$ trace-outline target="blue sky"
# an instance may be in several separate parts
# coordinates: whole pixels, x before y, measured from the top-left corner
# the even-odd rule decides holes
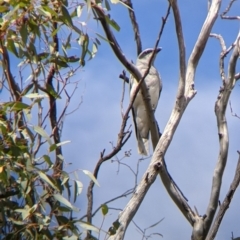
[[[199,64],[195,80],[196,96],[190,103],[181,121],[166,155],[166,162],[171,175],[188,199],[191,207],[196,206],[200,214],[205,214],[211,188],[212,175],[218,155],[218,138],[214,106],[221,84],[221,80],[218,67],[219,63],[220,45],[216,39],[210,38]],[[78,169],[86,169],[93,171],[102,150],[106,148],[106,155],[111,149],[111,142],[116,143],[117,137],[121,123],[121,114],[122,80],[117,78],[124,68],[116,58],[109,46],[106,42],[102,41],[95,58],[87,63],[85,67],[73,78],[79,82],[77,91],[73,97],[69,111],[75,108],[82,99],[82,103],[79,109],[65,118],[62,141],[71,140],[70,144],[64,146],[63,151],[66,162],[74,163],[64,169],[69,172]],[[160,232],[164,239],[190,239],[191,229],[190,225],[169,197],[160,180],[158,178],[149,191],[133,220],[143,229],[164,218],[160,224],[148,232]],[[155,64],[161,75],[163,83],[163,89],[157,110],[155,115],[161,129],[163,131],[172,110],[175,101],[179,72],[177,42],[172,12],[168,19],[160,44],[162,51],[157,57]],[[134,186],[134,177],[127,167],[121,166],[119,173],[117,163],[109,161],[102,165],[98,180],[101,186],[94,189],[94,209],[106,201],[120,194]],[[143,49],[153,47],[161,24],[161,18],[165,15],[167,7],[166,1],[158,0],[144,1],[134,0],[133,3],[140,29],[142,40]],[[197,1],[183,0],[179,2],[181,14],[187,57],[189,56],[196,40],[207,13],[207,1],[195,0]],[[121,27],[120,32],[115,32],[118,41],[127,58],[134,61],[137,56],[132,28],[126,8],[119,4],[112,6],[111,16]],[[229,158],[224,175],[220,200],[222,201],[232,180],[238,157],[240,129],[240,120],[232,116],[228,107],[227,115],[230,139]],[[239,225],[240,219],[239,205],[240,197],[239,189],[237,190],[231,205],[225,216],[216,239],[221,240],[231,239],[232,230],[235,237],[240,235]],[[234,41],[238,33],[240,26],[237,21],[224,21],[219,18],[216,23],[212,32],[222,34],[228,46]],[[132,155],[122,161],[135,169],[140,157],[137,153],[137,146],[133,127],[133,132],[131,137],[117,157],[121,159],[124,155],[124,151],[131,150]],[[77,217],[84,216],[87,202],[85,193],[90,179],[79,171],[79,179],[84,183],[84,189],[76,204],[81,210]],[[87,23],[86,31],[94,38],[96,32],[104,35],[100,23],[96,24],[93,20],[89,20],[84,13],[80,20]],[[238,82],[230,98],[232,103],[233,111],[240,115],[239,98],[240,87]],[[102,229],[107,230],[118,216],[119,210],[111,210],[106,218]],[[126,240],[141,239],[140,235],[133,224],[130,224],[125,237]],[[118,208],[124,208],[130,197],[109,204],[109,207]],[[147,159],[141,162],[138,177],[139,181],[151,159]],[[124,103],[125,110],[129,102],[128,93],[128,87],[126,85]],[[232,13],[239,15],[240,3],[235,2]],[[94,225],[100,226],[102,218],[100,213],[94,219]],[[223,1],[222,10],[226,7],[228,1]],[[128,121],[128,127],[133,123],[131,117]],[[160,238],[153,235],[152,240]],[[100,239],[104,239],[103,233]],[[240,71],[239,63],[237,70]],[[1,99],[5,99],[3,94]]]

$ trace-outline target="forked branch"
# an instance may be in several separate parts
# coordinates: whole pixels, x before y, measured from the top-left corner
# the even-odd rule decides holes
[[[227,121],[225,114],[231,92],[235,85],[236,79],[235,81],[236,65],[239,56],[238,49],[237,45],[240,38],[240,35],[238,35],[234,45],[234,48],[229,62],[228,71],[228,76],[225,81],[224,81],[219,93],[218,98],[215,105],[215,112],[217,120],[218,131],[219,141],[219,154],[217,163],[214,172],[213,177],[211,194],[209,204],[206,213],[206,218],[204,224],[205,234],[207,234],[209,230],[213,220],[216,211],[218,206],[219,197],[221,186],[222,178],[225,167],[227,161],[229,144]]]
[[[234,2],[236,2],[236,0],[230,0],[229,4],[228,5],[224,11],[221,15],[222,20],[223,19],[232,20],[240,20],[240,16],[228,16],[227,14],[230,10],[231,9]]]

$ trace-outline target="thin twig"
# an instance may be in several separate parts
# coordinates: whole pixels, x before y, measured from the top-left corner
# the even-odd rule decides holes
[[[236,0],[231,0],[229,3],[229,4],[221,15],[220,15],[222,19],[233,20],[240,20],[240,16],[226,16],[226,15],[230,10],[233,4]]]
[[[230,111],[231,111],[231,115],[240,119],[240,115],[239,117],[236,113],[233,113],[232,104],[231,106],[231,101],[229,101]]]

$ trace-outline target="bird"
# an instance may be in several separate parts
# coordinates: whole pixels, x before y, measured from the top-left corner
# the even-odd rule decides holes
[[[148,48],[141,52],[137,58],[136,63],[136,67],[143,76],[148,68],[150,60],[154,50],[156,53],[154,58],[153,58],[151,66],[147,75],[144,80],[146,84],[150,98],[153,111],[155,111],[157,107],[161,92],[162,88],[162,83],[160,75],[157,70],[154,66],[154,61],[156,57],[157,53],[161,52],[161,48]],[[138,153],[141,155],[149,156],[149,143],[150,123],[145,106],[141,90],[139,91],[133,103],[132,108],[133,122],[135,127],[136,139],[137,137]],[[138,84],[137,80],[130,74],[130,97],[131,99]]]

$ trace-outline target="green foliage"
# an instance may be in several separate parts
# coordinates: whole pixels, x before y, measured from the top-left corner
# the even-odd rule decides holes
[[[72,2],[70,7],[67,0],[50,1],[46,0],[35,1],[25,0],[14,0],[6,1],[0,0],[0,62],[4,78],[4,91],[8,91],[8,101],[0,103],[0,223],[1,239],[80,239],[83,230],[93,231],[99,234],[99,229],[88,223],[74,218],[73,214],[80,210],[73,205],[82,191],[83,185],[75,176],[76,180],[63,168],[65,160],[61,150],[69,141],[61,141],[62,123],[72,96],[77,87],[77,83],[73,83],[69,81],[76,73],[78,69],[84,67],[88,60],[94,58],[101,43],[99,39],[109,41],[98,33],[91,37],[85,28],[86,23],[81,18],[86,12],[88,20],[93,3],[89,0]],[[87,170],[81,170],[96,186],[100,185],[92,173]],[[109,25],[119,32],[120,26],[108,15],[106,20]],[[104,216],[108,213],[108,206],[102,205],[102,212]],[[58,108],[60,101],[68,102],[62,109]],[[110,3],[106,0],[103,6],[110,10]],[[99,7],[102,1],[96,1]]]
[[[119,221],[117,219],[116,221],[112,223],[112,225],[109,229],[108,231],[109,235],[114,235],[118,229],[120,225]]]
[[[102,214],[105,216],[108,212],[108,206],[105,204],[104,203],[101,207],[102,211]]]
[[[76,3],[76,5],[69,10],[63,1],[54,1],[54,2],[45,0],[37,2],[31,1],[10,1],[1,6],[0,11],[2,14],[0,31],[1,37],[5,37],[7,50],[14,54],[17,58],[25,60],[21,64],[29,63],[34,66],[35,72],[31,77],[33,78],[42,73],[45,74],[46,70],[46,66],[50,63],[56,64],[57,70],[64,68],[68,68],[70,63],[77,62],[84,65],[87,53],[91,59],[94,54],[89,47],[94,48],[94,51],[96,51],[99,40],[94,41],[90,40],[88,34],[83,32],[75,23],[74,18],[79,18],[84,5],[83,3]],[[73,40],[72,35],[73,34],[80,39],[79,43],[83,51],[79,51],[79,55],[71,56],[67,53],[67,49],[71,49]],[[62,31],[63,30],[69,32],[69,36],[65,38],[66,40],[61,43],[61,46],[56,46],[56,42],[54,42],[54,37],[59,37]],[[41,44],[41,48],[38,47],[39,43]],[[56,48],[59,48],[56,52]]]
[[[81,193],[83,186],[81,181],[72,178],[68,172],[63,170],[63,162],[62,147],[71,141],[61,141],[61,124],[67,108],[67,104],[57,115],[57,105],[59,101],[68,99],[69,102],[73,93],[69,90],[70,80],[78,69],[86,64],[86,58],[91,59],[96,55],[100,41],[95,37],[90,37],[79,22],[83,10],[89,8],[88,3],[77,1],[69,7],[68,2],[59,0],[55,1],[42,0],[38,1],[21,0],[0,1],[0,12],[1,16],[0,23],[0,63],[4,72],[5,91],[9,90],[9,101],[0,103],[0,223],[1,239],[80,239],[82,229],[89,229],[93,231],[98,231],[96,227],[73,218],[73,213],[80,211],[72,204]],[[98,185],[97,181],[89,171],[81,170],[91,179]]]
[[[37,103],[30,106],[19,102],[11,103],[8,102],[1,105],[0,118],[1,147],[0,156],[0,180],[1,224],[0,226],[2,234],[7,239],[50,239],[61,236],[75,236],[76,240],[80,235],[76,221],[67,217],[73,211],[78,211],[64,195],[65,189],[71,191],[69,182],[71,177],[65,172],[59,172],[59,176],[54,176],[53,161],[50,152],[36,157],[34,150],[37,144],[37,139],[47,139],[46,143],[51,146],[52,142],[51,138],[44,129],[38,126],[31,128],[26,125],[19,127],[24,109],[32,110]],[[80,191],[74,192],[74,198],[75,200]],[[52,209],[49,215],[49,204]],[[15,115],[14,119],[9,118]],[[76,181],[80,187],[80,182]],[[66,217],[61,213],[67,214]]]

